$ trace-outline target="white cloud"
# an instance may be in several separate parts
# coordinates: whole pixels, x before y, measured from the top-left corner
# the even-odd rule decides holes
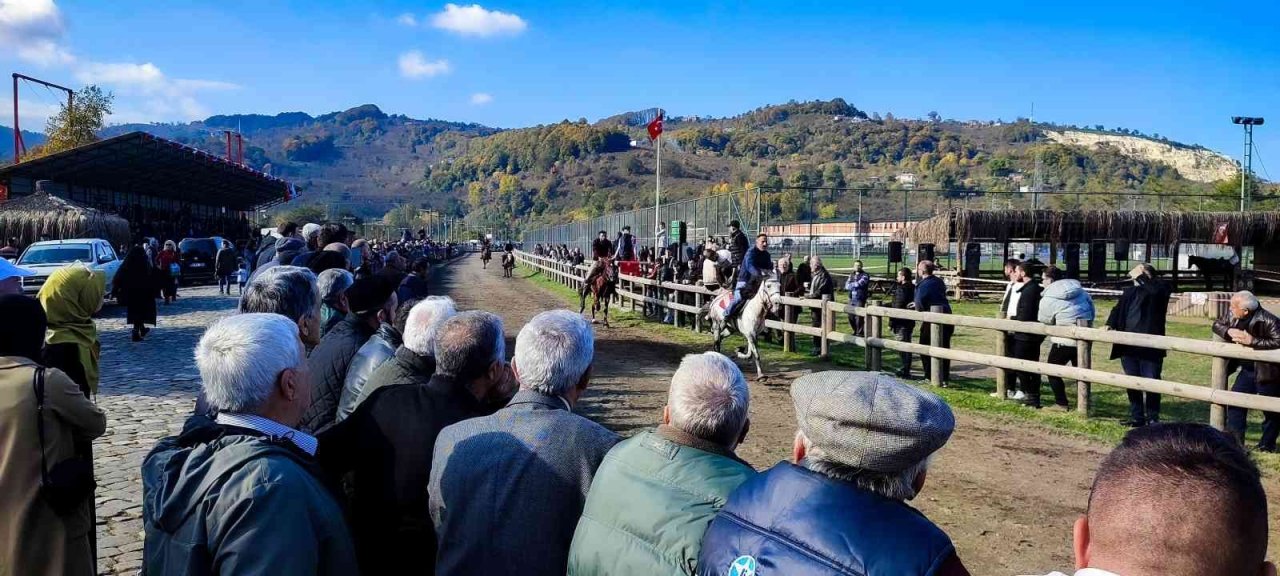
[[[527,29],[527,22],[516,14],[486,9],[479,5],[461,6],[450,3],[445,6],[444,11],[433,15],[430,22],[433,27],[449,31],[464,36],[487,37],[502,35],[516,35]]]
[[[75,58],[60,44],[66,29],[60,10],[52,0],[0,0],[0,46],[7,47],[22,60],[44,67],[71,64]]]
[[[412,27],[416,27],[418,24],[418,20],[413,14],[409,13],[404,13],[396,18],[396,22],[402,25]]]
[[[441,59],[430,61],[419,51],[413,50],[400,55],[398,63],[401,75],[407,78],[417,78],[432,77],[450,72],[452,67],[447,60]]]
[[[138,96],[142,104],[141,108],[129,109],[128,104],[111,117],[113,121],[137,121],[137,118],[192,120],[207,117],[211,111],[196,98],[202,92],[232,90],[240,87],[228,82],[194,79],[175,79],[167,77],[154,63],[108,63],[90,62],[78,67],[75,73],[78,80],[87,84],[100,84],[114,89],[124,96]]]
[[[473,105],[483,105],[493,102],[493,97],[489,93],[474,93],[470,98],[470,103]]]

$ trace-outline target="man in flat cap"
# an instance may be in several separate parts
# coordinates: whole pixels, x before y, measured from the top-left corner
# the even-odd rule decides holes
[[[705,532],[698,563],[698,575],[768,576],[775,574],[908,575],[968,575],[949,537],[936,525],[906,503],[922,490],[931,456],[948,441],[956,422],[948,405],[939,397],[877,372],[830,372],[809,373],[793,382],[792,394],[799,427],[793,449],[795,463],[783,462],[740,485]]]

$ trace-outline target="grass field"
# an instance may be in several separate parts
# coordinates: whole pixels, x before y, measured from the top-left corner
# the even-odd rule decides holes
[[[1128,403],[1125,389],[1093,384],[1093,405],[1090,418],[1085,418],[1074,412],[1065,413],[1036,410],[988,396],[996,388],[993,376],[953,377],[949,389],[929,388],[955,407],[980,412],[997,417],[1033,421],[1059,430],[1117,443],[1128,429],[1121,422],[1128,417]],[[1193,385],[1208,385],[1211,361],[1207,357],[1171,351],[1164,363],[1163,375],[1165,379]],[[710,335],[658,323],[630,310],[629,306],[613,318],[621,326],[643,326],[674,342],[696,347],[710,345]],[[1161,420],[1208,423],[1209,404],[1166,396],[1162,400]],[[996,332],[964,327],[957,329],[952,341],[953,348],[986,353],[994,353]],[[1210,320],[1172,317],[1168,320],[1167,335],[1208,340],[1210,333]],[[811,337],[796,336],[797,351],[790,354],[783,352],[780,345],[761,341],[762,358],[767,362],[793,361],[812,351]],[[852,344],[836,343],[831,348],[831,362],[836,368],[863,369],[863,349]],[[541,275],[534,275],[528,267],[520,267],[519,276],[543,286],[576,304],[577,297],[574,291]],[[1110,360],[1111,345],[1099,342],[1093,348],[1093,368],[1121,374],[1119,360]],[[987,302],[960,302],[952,306],[955,314],[992,317],[996,315],[998,304]],[[1248,439],[1251,445],[1256,442],[1260,433],[1261,414],[1255,411],[1250,413]],[[1271,471],[1280,471],[1280,455],[1257,454],[1258,461]],[[898,370],[900,363],[896,352],[884,351],[883,370]],[[1114,302],[1097,301],[1098,324],[1104,321]],[[1067,396],[1075,409],[1075,382],[1066,380]],[[1052,395],[1046,378],[1042,383],[1042,399],[1050,403]],[[726,340],[726,350],[742,344],[741,336],[733,336]],[[809,325],[809,316],[803,313],[796,323]],[[916,358],[914,373],[920,375],[920,363]],[[840,325],[847,328],[847,319],[837,318]],[[838,301],[847,301],[847,295],[841,294]]]

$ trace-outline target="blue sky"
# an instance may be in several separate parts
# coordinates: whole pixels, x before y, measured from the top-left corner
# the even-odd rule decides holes
[[[516,127],[660,106],[680,115],[732,115],[769,103],[840,96],[865,110],[916,118],[933,111],[955,119],[1008,119],[1029,115],[1034,101],[1037,119],[1065,123],[1130,127],[1240,156],[1243,138],[1230,115],[1271,116],[1273,124],[1257,129],[1257,144],[1270,178],[1280,180],[1280,3],[1273,0],[1132,2],[933,2],[648,2],[635,4],[515,0],[449,7],[444,2],[220,1],[145,1],[0,0],[0,66],[76,87],[92,80],[117,92],[117,121],[192,120],[214,113],[304,111],[317,114],[374,102],[388,112]],[[54,95],[29,88],[20,97],[27,127],[41,128],[41,117],[55,106]],[[11,107],[8,91],[0,105]]]

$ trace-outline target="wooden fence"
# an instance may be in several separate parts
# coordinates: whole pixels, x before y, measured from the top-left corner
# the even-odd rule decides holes
[[[1225,426],[1227,407],[1280,412],[1280,398],[1228,391],[1228,365],[1232,360],[1280,363],[1280,350],[1260,351],[1231,343],[1103,330],[1087,326],[1051,326],[1030,322],[899,309],[872,304],[861,308],[829,300],[783,297],[784,320],[766,320],[766,327],[784,332],[783,350],[793,352],[795,333],[820,338],[820,357],[827,360],[832,342],[850,343],[863,348],[866,369],[880,371],[884,350],[913,353],[931,363],[930,377],[933,386],[944,383],[943,359],[996,368],[996,390],[1003,398],[1008,384],[1008,371],[1025,371],[1077,381],[1077,410],[1087,418],[1092,399],[1091,383],[1156,393],[1210,403],[1210,424],[1221,431]],[[1201,355],[1212,363],[1209,386],[1205,386],[1108,372],[1092,369],[1092,348],[1095,343],[1119,344]],[[619,275],[618,294],[635,309],[638,303],[673,310],[675,326],[704,331],[703,306],[718,293],[699,286],[660,282],[637,276]],[[1078,367],[1006,357],[1004,332],[1076,339]],[[580,290],[588,268],[516,251],[518,261],[567,286]],[[992,354],[943,347],[942,329],[944,325],[994,331]],[[885,318],[896,318],[918,322],[922,330],[932,330],[929,346],[885,337]],[[865,318],[865,336],[858,336],[837,330],[836,314],[859,316]],[[799,309],[808,309],[822,316],[819,328],[795,323]]]

